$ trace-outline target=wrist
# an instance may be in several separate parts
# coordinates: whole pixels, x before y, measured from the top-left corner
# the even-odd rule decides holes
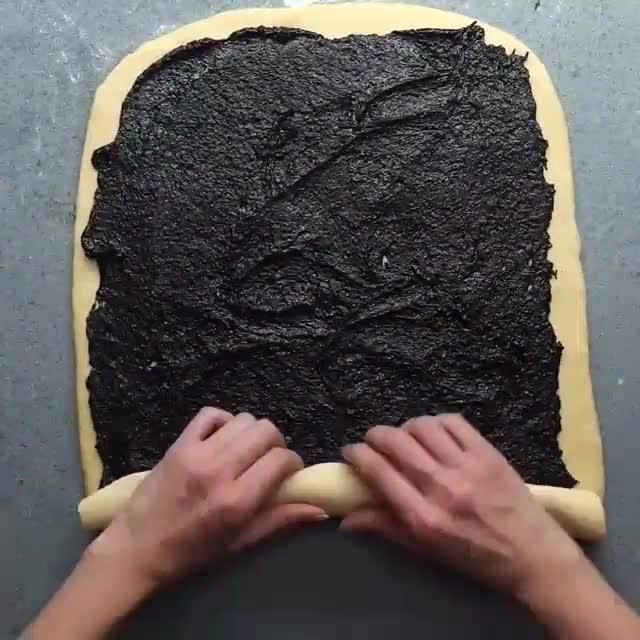
[[[158,587],[157,581],[142,568],[138,552],[134,544],[129,541],[127,536],[121,536],[113,527],[106,530],[87,547],[76,570],[85,572],[104,582],[106,588],[122,589],[122,597],[118,598],[125,607],[129,602],[132,608],[156,591]]]
[[[569,605],[574,611],[582,592],[591,590],[598,577],[597,573],[580,548],[576,545],[574,551],[556,560],[551,556],[540,566],[535,569],[522,584],[516,595],[519,601],[523,604],[543,623],[549,625],[563,617],[565,608]]]
[[[125,557],[120,559],[104,552],[106,551],[94,542],[86,549],[76,567],[60,589],[30,626],[26,637],[35,640],[54,640],[72,638],[80,640],[97,640],[105,637],[152,592],[153,586],[135,572],[131,572],[127,567]]]
[[[621,640],[640,638],[640,618],[609,585],[594,565],[581,553],[573,568],[565,567],[565,573],[554,573],[552,566],[548,566],[550,575],[546,581],[539,581],[536,587],[521,595],[523,601],[554,638],[614,638]]]

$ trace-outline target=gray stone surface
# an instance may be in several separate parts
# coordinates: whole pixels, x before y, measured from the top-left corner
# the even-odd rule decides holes
[[[90,104],[96,87],[116,62],[141,42],[181,24],[239,5],[233,2],[134,0],[127,2],[52,0],[0,1],[0,353],[0,638],[12,637],[49,596],[76,559],[86,539],[73,512],[82,490],[75,426],[70,300],[73,206],[81,148]],[[610,534],[594,555],[611,581],[636,607],[640,607],[640,491],[637,478],[640,412],[640,227],[638,220],[640,149],[640,41],[637,36],[640,23],[636,0],[577,2],[566,0],[435,0],[430,4],[472,15],[515,33],[539,53],[552,73],[567,113],[572,139],[577,195],[577,217],[583,241],[583,258],[588,291],[593,380],[606,448]]]

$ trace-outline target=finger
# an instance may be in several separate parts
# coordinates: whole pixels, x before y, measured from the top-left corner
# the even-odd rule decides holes
[[[270,450],[276,447],[287,447],[283,436],[273,423],[266,419],[262,419],[257,421],[248,429],[228,443],[224,453],[234,477],[238,477],[253,465],[258,459],[262,457]]]
[[[408,421],[401,427],[410,435],[435,459],[443,465],[455,465],[461,460],[463,451],[458,443],[447,430],[439,419],[439,417],[420,417]]]
[[[438,418],[446,430],[462,449],[472,451],[480,451],[489,449],[496,450],[464,417],[459,414],[440,414]]]
[[[323,521],[329,517],[322,509],[311,505],[301,504],[283,504],[266,510],[257,516],[231,545],[231,550],[235,551],[254,544],[263,539],[283,529],[298,525]]]
[[[429,507],[421,493],[411,483],[408,479],[401,475],[385,457],[363,442],[343,447],[342,452],[344,459],[351,464],[367,485],[387,503],[398,517],[407,522],[415,521],[417,512],[428,511]]]
[[[361,509],[352,513],[345,518],[340,525],[341,530],[375,534],[379,535],[390,541],[414,551],[420,550],[418,545],[400,521],[390,513],[376,509]]]
[[[287,448],[273,448],[251,465],[235,482],[236,488],[246,510],[250,513],[257,513],[261,506],[271,499],[286,479],[304,467],[302,460],[299,455]]]
[[[181,437],[189,439],[205,440],[220,428],[233,418],[232,414],[219,408],[211,407],[203,407],[189,423],[185,428]]]
[[[375,450],[385,455],[400,472],[404,474],[420,489],[424,488],[429,482],[432,475],[439,466],[436,460],[424,449],[422,445],[407,432],[401,429],[382,425],[374,427],[368,431],[365,437],[365,442]]]
[[[212,435],[206,442],[207,447],[212,455],[220,455],[223,450],[233,441],[238,438],[253,427],[257,420],[249,413],[240,413],[227,422]]]

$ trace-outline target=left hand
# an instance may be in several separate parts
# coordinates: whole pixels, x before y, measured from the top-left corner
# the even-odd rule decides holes
[[[270,501],[284,480],[303,467],[301,457],[287,448],[282,433],[268,420],[255,418],[247,413],[234,416],[220,409],[207,407],[201,410],[133,495],[127,507],[91,545],[91,553],[124,563],[152,588],[204,567],[229,553],[256,542],[283,527],[327,518],[322,509],[306,504],[270,505]]]
[[[271,501],[283,481],[304,466],[300,457],[288,449],[280,432],[271,422],[245,413],[234,416],[220,409],[204,408],[189,424],[161,461],[136,490],[126,508],[88,548],[69,578],[28,629],[25,636],[33,640],[54,640],[72,638],[79,640],[103,640],[116,624],[157,588],[185,574],[207,566],[228,554],[251,544],[284,527],[327,518],[322,509],[306,504],[271,505]]]

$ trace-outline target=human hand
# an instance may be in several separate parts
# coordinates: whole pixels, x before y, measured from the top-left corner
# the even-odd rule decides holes
[[[91,545],[91,554],[123,563],[152,589],[187,573],[204,567],[225,555],[254,543],[283,527],[327,518],[322,509],[306,504],[269,505],[271,499],[285,479],[303,467],[300,457],[286,447],[283,436],[271,422],[245,413],[234,416],[220,409],[204,408],[198,413],[164,457],[134,493],[127,507]]]
[[[159,586],[219,559],[226,554],[245,547],[286,526],[327,518],[321,509],[307,504],[283,504],[273,507],[270,502],[284,480],[304,466],[299,456],[286,448],[282,435],[269,420],[257,420],[249,414],[232,415],[219,409],[204,408],[190,423],[162,460],[135,491],[126,508],[88,548],[70,576],[26,631],[28,638],[96,640],[106,637],[120,621]]]
[[[343,449],[344,457],[380,499],[381,507],[362,509],[348,516],[341,525],[344,529],[374,532],[400,543],[430,553],[456,568],[519,597],[529,604],[558,572],[570,571],[582,562],[583,554],[575,543],[533,498],[522,480],[501,454],[460,416],[447,414],[435,417],[423,417],[410,420],[400,427],[376,426],[367,433],[364,443],[349,445]]]

